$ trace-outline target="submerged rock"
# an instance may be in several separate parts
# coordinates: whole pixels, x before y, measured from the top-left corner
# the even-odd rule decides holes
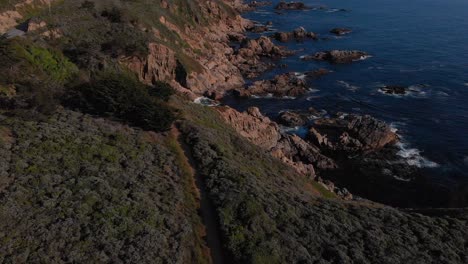
[[[269,30],[267,26],[263,25],[254,25],[253,27],[245,29],[248,31],[255,33],[261,33],[265,32]]]
[[[301,2],[286,2],[282,1],[274,8],[277,10],[304,10],[309,8],[303,3]]]
[[[407,93],[407,87],[396,85],[388,85],[381,88],[380,89],[381,91],[387,94],[403,95]]]
[[[247,5],[250,7],[254,8],[267,6],[272,4],[272,2],[270,1],[250,1]]]
[[[303,126],[307,124],[309,120],[311,120],[317,118],[322,114],[314,108],[310,107],[306,110],[290,110],[282,112],[278,115],[278,120],[277,118],[278,123],[288,127],[292,127]]]
[[[319,69],[311,71],[305,72],[305,74],[307,77],[314,78],[318,78],[328,74],[331,72],[330,70],[322,68],[319,68]]]
[[[290,127],[302,126],[306,124],[307,120],[307,116],[305,116],[297,112],[290,111],[286,111],[279,114],[278,118],[278,122],[283,125]]]
[[[344,35],[348,34],[352,32],[352,30],[348,28],[335,28],[331,30],[330,29],[330,33],[332,33],[338,35]]]
[[[368,53],[361,51],[354,50],[350,51],[342,50],[331,50],[333,51],[328,51],[318,52],[313,55],[307,56],[305,56],[301,59],[306,60],[318,60],[327,61],[331,63],[341,64],[342,63],[349,63],[355,61],[364,59],[368,57],[369,55]]]

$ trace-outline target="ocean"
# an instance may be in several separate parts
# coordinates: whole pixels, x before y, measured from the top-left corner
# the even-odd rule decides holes
[[[319,40],[306,40],[302,42],[276,43],[298,52],[293,56],[282,59],[276,63],[289,65],[284,69],[277,68],[262,75],[258,79],[269,79],[280,73],[289,72],[301,73],[321,68],[330,69],[331,73],[319,79],[310,81],[311,90],[307,95],[296,98],[280,99],[268,98],[242,99],[228,98],[223,102],[239,110],[244,110],[250,106],[258,106],[265,115],[276,117],[280,111],[313,107],[331,113],[342,112],[372,115],[391,124],[401,137],[399,155],[412,165],[423,168],[432,181],[452,189],[467,185],[468,181],[468,0],[415,0],[411,1],[395,0],[338,0],[322,1],[304,0],[305,5],[327,7],[300,11],[283,11],[279,14],[275,13],[274,6],[278,1],[274,1],[272,6],[260,7],[255,11],[244,14],[245,17],[263,24],[269,21],[274,22],[270,32],[259,34],[249,33],[249,37],[255,38],[261,35],[270,35],[276,31],[291,31],[299,27],[319,34]],[[368,59],[344,65],[335,65],[319,61],[301,61],[301,56],[314,54],[315,52],[334,49],[366,51],[372,56]],[[383,85],[399,85],[409,87],[407,95],[388,95],[379,91]],[[351,28],[354,32],[343,36],[336,36],[328,32],[335,27]]]

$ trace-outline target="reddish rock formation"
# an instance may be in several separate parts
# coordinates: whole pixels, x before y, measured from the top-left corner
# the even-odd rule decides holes
[[[216,109],[220,113],[222,118],[236,130],[241,135],[253,143],[259,146],[269,152],[275,157],[294,168],[299,172],[303,174],[315,177],[315,173],[314,166],[321,169],[333,169],[337,167],[334,161],[322,155],[319,149],[295,135],[286,134],[281,132],[277,124],[261,114],[258,108],[254,107],[249,108],[246,112],[241,113],[229,107],[217,107]]]
[[[290,111],[286,111],[279,114],[278,118],[278,122],[283,125],[290,127],[302,126],[305,125],[308,120],[307,116],[297,112]]]
[[[241,47],[235,53],[231,58],[231,62],[237,67],[244,76],[248,78],[252,78],[256,77],[262,73],[274,67],[272,63],[265,62],[261,60],[261,57],[281,57],[288,56],[293,54],[293,52],[287,50],[283,47],[277,46],[268,38],[263,36],[257,39],[246,39],[241,43]]]
[[[306,81],[302,79],[297,77],[295,73],[287,73],[278,75],[272,80],[268,80],[256,81],[250,86],[246,89],[243,88],[234,90],[235,95],[241,97],[249,97],[253,95],[260,96],[272,95],[276,97],[280,97],[289,96],[294,97],[304,95],[307,91],[307,86]]]
[[[137,73],[141,80],[150,84],[156,81],[164,81],[176,83],[175,87],[182,92],[190,95],[190,98],[195,98],[205,94],[211,94],[218,98],[222,97],[225,91],[244,86],[244,80],[242,74],[237,65],[242,62],[242,58],[234,54],[233,48],[229,46],[229,41],[233,39],[242,40],[244,28],[249,26],[253,23],[235,14],[230,13],[213,0],[202,3],[202,11],[207,13],[207,17],[217,18],[208,25],[198,26],[187,25],[183,28],[173,24],[162,15],[159,19],[160,23],[172,31],[176,32],[188,46],[182,50],[175,51],[172,47],[157,43],[149,43],[149,53],[147,57],[136,56],[120,58],[121,63]],[[151,29],[159,40],[165,38],[158,29]],[[167,5],[162,0],[161,7],[173,12],[171,5]],[[187,59],[178,62],[182,51]],[[240,5],[240,1],[229,1],[233,6]],[[252,66],[256,62],[254,58],[251,62]],[[176,72],[183,73],[176,76]]]
[[[140,80],[144,81],[146,83],[153,83],[156,81],[167,81],[171,80],[175,78],[175,71],[177,64],[177,62],[174,51],[165,46],[161,44],[155,43],[151,43],[148,45],[149,53],[146,58],[141,58],[137,56],[125,57],[121,58],[121,63],[125,64],[128,68],[137,74]]]
[[[249,57],[257,56],[272,57],[281,57],[288,56],[294,53],[290,51],[288,51],[283,47],[277,46],[267,37],[263,36],[257,39],[250,39],[246,40],[241,44],[241,48],[238,50],[238,54],[248,58]]]

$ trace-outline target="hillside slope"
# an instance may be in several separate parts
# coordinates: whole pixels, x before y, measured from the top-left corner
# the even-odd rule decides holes
[[[0,38],[0,263],[413,263],[468,263],[468,218],[465,211],[451,216],[427,216],[400,210],[365,200],[345,201],[313,179],[313,173],[305,174],[289,165],[299,163],[293,156],[288,164],[240,134],[216,109],[193,103],[193,98],[204,94],[215,97],[244,83],[240,70],[234,64],[234,49],[229,46],[229,37],[238,37],[248,23],[235,10],[240,1],[134,0],[71,1],[57,1],[50,9],[38,9],[16,20],[26,26],[25,36]],[[15,6],[2,1],[0,11]],[[269,45],[270,50],[283,51]],[[264,38],[262,43],[272,44]]]

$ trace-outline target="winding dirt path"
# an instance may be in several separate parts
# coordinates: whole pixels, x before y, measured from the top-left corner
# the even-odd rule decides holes
[[[213,264],[220,264],[231,263],[227,260],[225,251],[222,245],[222,237],[219,228],[219,223],[215,208],[212,202],[208,196],[206,185],[201,175],[196,171],[196,163],[190,151],[190,147],[185,143],[179,130],[174,125],[170,132],[174,135],[183,151],[187,162],[190,166],[200,197],[199,196],[200,205],[198,212],[202,220],[206,233],[205,240],[210,251],[210,254]]]

